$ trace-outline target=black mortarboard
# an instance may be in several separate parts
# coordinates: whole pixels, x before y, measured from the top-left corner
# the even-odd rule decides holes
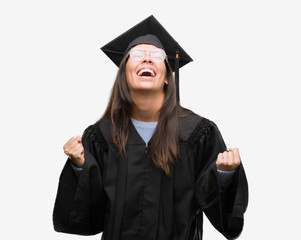
[[[134,46],[140,44],[151,44],[160,48],[164,49],[168,57],[168,61],[173,71],[175,71],[175,78],[177,86],[177,97],[179,101],[179,68],[193,60],[165,29],[157,20],[153,15],[152,15],[147,18],[139,23],[116,38],[101,48],[101,49],[119,68],[119,65],[127,51]]]

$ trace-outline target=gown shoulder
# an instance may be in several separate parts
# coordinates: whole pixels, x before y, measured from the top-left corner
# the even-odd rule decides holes
[[[213,128],[217,128],[216,124],[211,120],[203,116],[199,115],[188,109],[182,108],[181,108],[179,112],[180,124],[180,138],[182,141],[186,141],[190,143],[194,143],[196,141],[202,136],[206,134],[209,130]]]
[[[100,123],[99,121],[94,124],[89,126],[84,130],[83,137],[83,142],[89,142],[93,144],[97,149],[103,150],[107,150],[107,145],[108,145],[102,132],[100,127]]]

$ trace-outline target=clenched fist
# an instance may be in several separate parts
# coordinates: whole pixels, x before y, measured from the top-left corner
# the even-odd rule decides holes
[[[231,171],[238,167],[240,164],[240,156],[238,148],[230,148],[229,151],[224,151],[223,153],[219,153],[217,159],[216,163],[217,169],[224,171]]]
[[[67,143],[63,146],[64,153],[70,158],[77,167],[81,168],[83,165],[85,160],[84,157],[84,150],[81,137],[77,136],[78,137],[73,137],[69,139]]]

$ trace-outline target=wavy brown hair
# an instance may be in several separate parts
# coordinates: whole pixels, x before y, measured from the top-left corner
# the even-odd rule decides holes
[[[155,131],[149,144],[149,153],[151,161],[165,172],[167,176],[170,176],[170,165],[174,163],[178,159],[179,139],[179,122],[178,113],[179,105],[176,99],[176,87],[171,68],[166,58],[165,62],[166,70],[166,78],[169,83],[164,85],[164,92],[165,96],[163,104],[160,110],[159,120]],[[119,68],[111,93],[110,100],[104,113],[103,117],[110,117],[112,122],[111,132],[113,141],[118,148],[120,154],[126,155],[126,147],[131,121],[130,123],[131,110],[134,103],[130,95],[126,79],[126,64],[129,57],[127,53],[121,62]]]

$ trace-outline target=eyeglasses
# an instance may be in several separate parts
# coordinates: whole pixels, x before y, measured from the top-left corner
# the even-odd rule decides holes
[[[165,60],[166,56],[166,54],[164,50],[162,49],[150,50],[146,50],[138,48],[132,48],[130,51],[130,56],[133,60],[138,61],[140,61],[145,58],[145,52],[150,52],[150,56],[153,61],[157,62],[161,62]]]

